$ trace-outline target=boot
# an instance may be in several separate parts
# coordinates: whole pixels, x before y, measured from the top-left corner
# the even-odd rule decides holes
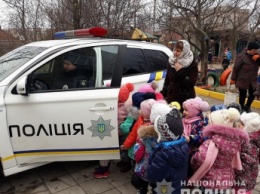
[[[99,166],[99,167],[95,169],[94,176],[94,178],[98,179],[103,178],[108,178],[109,176],[109,166]]]

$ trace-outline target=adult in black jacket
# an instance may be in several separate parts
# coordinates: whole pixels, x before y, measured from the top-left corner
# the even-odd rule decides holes
[[[63,62],[63,67],[62,71],[57,74],[54,80],[53,88],[51,89],[64,89],[79,88],[95,86],[93,81],[91,81],[91,77],[93,74],[92,60],[90,56],[81,54],[74,51],[71,51],[64,57]]]
[[[168,103],[176,101],[182,106],[182,103],[188,99],[196,97],[194,86],[195,86],[198,76],[198,68],[197,64],[194,59],[193,53],[190,49],[190,44],[185,40],[179,40],[176,44],[173,54],[169,59],[169,63],[167,67],[167,74],[165,79],[163,88],[161,92]],[[183,111],[182,107],[181,111]]]

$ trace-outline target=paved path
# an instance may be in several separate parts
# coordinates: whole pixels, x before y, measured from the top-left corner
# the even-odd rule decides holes
[[[125,173],[120,173],[118,168],[115,166],[116,161],[112,162],[110,177],[107,179],[94,179],[92,175],[94,167],[98,165],[98,161],[90,161],[88,162],[82,161],[78,162],[61,162],[53,163],[24,172],[14,175],[7,177],[0,177],[0,194],[53,194],[51,193],[60,194],[95,194],[99,193],[106,194],[135,194],[136,192],[135,187],[134,189],[130,182],[131,180],[131,172]],[[210,105],[218,104],[222,104],[222,101],[207,97],[201,96],[204,100],[208,101]],[[260,176],[258,176],[257,183],[253,194],[260,194]],[[260,113],[260,109],[254,109],[253,107],[253,111]]]

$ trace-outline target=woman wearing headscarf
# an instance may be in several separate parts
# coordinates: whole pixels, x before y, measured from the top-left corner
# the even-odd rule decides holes
[[[196,97],[194,86],[195,86],[198,76],[198,70],[197,63],[194,58],[192,51],[190,49],[190,44],[185,40],[179,40],[176,45],[173,51],[173,55],[169,59],[169,63],[167,67],[167,72],[163,88],[161,92],[168,103],[175,101],[182,105],[182,103],[188,99]],[[181,108],[181,113],[183,110]]]

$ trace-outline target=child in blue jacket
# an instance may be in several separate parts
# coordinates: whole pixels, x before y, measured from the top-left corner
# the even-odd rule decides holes
[[[154,123],[154,128],[158,135],[157,143],[158,143],[154,151],[149,160],[149,164],[147,168],[147,178],[149,182],[153,185],[153,189],[158,193],[163,193],[162,188],[160,184],[165,186],[164,181],[168,182],[167,187],[171,185],[167,190],[174,194],[181,194],[181,188],[185,185],[183,184],[187,178],[188,163],[189,153],[189,147],[187,143],[186,138],[182,136],[183,132],[183,125],[180,111],[174,108],[166,115],[164,116],[158,116]]]

